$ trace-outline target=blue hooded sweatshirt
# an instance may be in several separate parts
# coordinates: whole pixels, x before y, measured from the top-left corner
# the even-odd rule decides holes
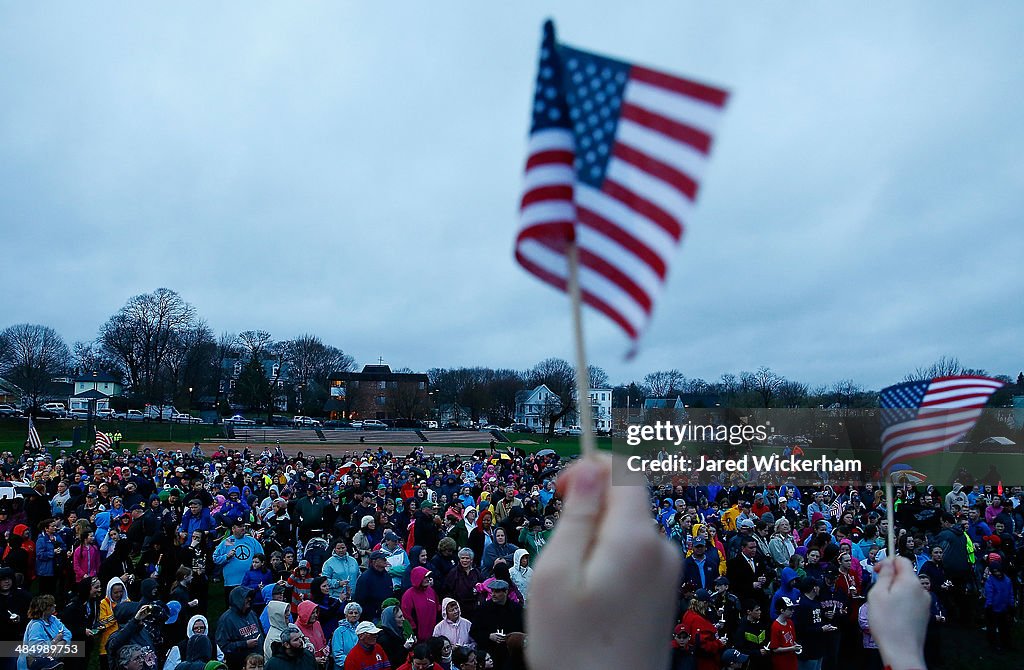
[[[782,569],[781,576],[782,584],[772,597],[770,608],[770,615],[772,620],[778,616],[777,603],[780,597],[788,597],[794,602],[798,601],[802,595],[800,589],[793,585],[791,587],[791,582],[798,578],[798,573],[793,568],[787,567]]]

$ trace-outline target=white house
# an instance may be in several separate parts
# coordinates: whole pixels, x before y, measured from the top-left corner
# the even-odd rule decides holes
[[[77,409],[88,410],[90,401],[96,401],[95,411],[105,411],[110,409],[109,404],[110,397],[122,395],[122,387],[120,382],[112,376],[103,372],[94,371],[77,377],[72,380],[74,385],[73,392],[68,401],[68,409],[73,410]]]
[[[543,384],[531,390],[518,391],[516,398],[515,421],[537,430],[547,429],[547,417],[560,411],[561,403],[558,395],[553,393],[546,385]],[[592,412],[594,431],[607,431],[611,429],[612,421],[612,389],[602,389],[589,389],[588,393]],[[565,428],[578,423],[577,412],[571,412],[554,424],[556,428]]]

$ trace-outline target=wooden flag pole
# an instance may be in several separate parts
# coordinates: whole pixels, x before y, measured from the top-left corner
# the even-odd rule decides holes
[[[567,256],[568,262],[568,287],[572,308],[572,317],[574,333],[577,400],[579,419],[582,432],[580,440],[581,444],[581,452],[584,457],[596,455],[596,439],[593,428],[592,410],[589,398],[589,375],[586,356],[582,322],[582,299],[579,278],[579,258],[578,247],[575,240],[569,243]]]
[[[887,533],[887,557],[892,558],[896,556],[895,547],[895,537],[894,508],[895,504],[894,489],[890,473],[883,472],[885,479],[887,506],[887,520],[888,524]]]

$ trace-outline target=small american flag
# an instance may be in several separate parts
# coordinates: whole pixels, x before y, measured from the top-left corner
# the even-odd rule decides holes
[[[651,317],[654,299],[666,279],[672,253],[682,238],[685,223],[689,221],[711,147],[713,135],[729,94],[718,88],[558,44],[550,20],[545,25],[534,101],[523,197],[521,201],[521,228],[514,247],[517,261],[532,274],[561,290],[567,290],[568,273],[567,248],[574,240],[579,250],[581,300],[614,321],[635,345]]]
[[[101,431],[97,430],[96,433],[95,443],[95,447],[100,448],[107,450],[111,449],[112,445],[112,441],[109,435]]]
[[[28,419],[28,437],[27,441],[31,449],[35,451],[42,451],[42,443],[39,435],[34,423],[32,416],[30,415]]]
[[[990,396],[1005,384],[1001,381],[979,376],[947,376],[926,380],[902,383],[882,389],[880,396],[882,427],[882,470],[887,471],[894,462],[940,451],[958,441],[973,428]]]
[[[833,502],[829,506],[828,511],[831,518],[838,520],[842,514],[843,510],[843,505],[841,499],[837,496]]]

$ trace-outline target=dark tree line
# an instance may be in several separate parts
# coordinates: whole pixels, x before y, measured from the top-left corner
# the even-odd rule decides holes
[[[163,288],[132,297],[100,327],[94,340],[69,345],[50,326],[18,323],[0,331],[0,377],[21,389],[27,405],[38,408],[55,378],[92,371],[106,372],[121,380],[129,397],[140,402],[191,407],[203,399],[228,412],[228,402],[271,415],[281,404],[298,413],[320,415],[330,392],[329,378],[332,373],[354,370],[354,359],[340,348],[324,343],[318,336],[306,333],[291,339],[278,339],[261,328],[216,335],[194,307],[173,290]],[[854,409],[877,406],[877,393],[847,378],[818,388],[787,378],[766,367],[721,375],[716,381],[688,377],[677,368],[649,372],[641,379],[611,385],[607,373],[597,365],[587,368],[590,388],[613,388],[613,408],[640,407],[647,398],[669,398],[684,394],[728,407],[761,407]],[[541,414],[551,430],[559,420],[576,412],[574,367],[563,359],[549,358],[526,370],[481,367],[435,368],[428,371],[430,390],[426,401],[418,394],[391,397],[397,416],[423,414],[422,403],[457,421],[486,419],[504,426],[514,422],[518,393],[545,384],[551,392]],[[984,370],[966,368],[954,357],[945,357],[907,373],[905,380],[925,379],[941,375],[986,374]],[[994,375],[1008,384],[992,399],[993,406],[1008,406],[1013,395],[1024,394],[1023,372],[1016,378]]]

